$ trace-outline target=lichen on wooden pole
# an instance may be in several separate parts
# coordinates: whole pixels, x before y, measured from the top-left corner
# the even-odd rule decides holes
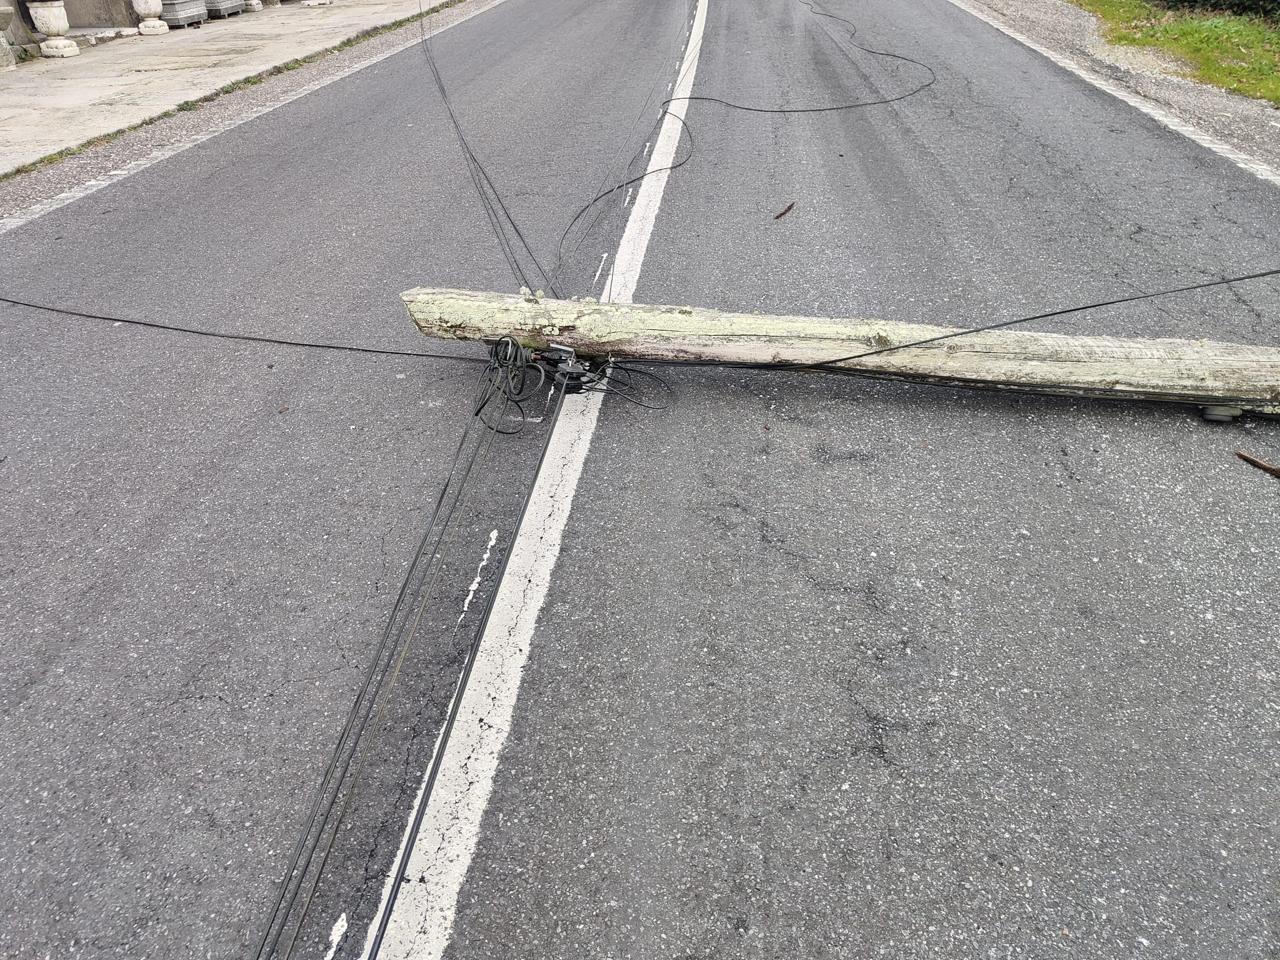
[[[857,318],[835,319],[734,313],[699,308],[553,299],[531,295],[420,288],[402,294],[413,321],[428,336],[487,341],[509,334],[533,349],[559,343],[585,356],[654,360],[812,366],[834,362],[838,369],[900,379],[964,385],[980,385],[1036,393],[1180,402],[1198,405],[1227,405],[1260,412],[1280,413],[1280,349],[1198,340],[1078,336],[1009,329],[979,332],[922,346],[907,346],[865,358],[839,359],[954,333],[957,328]]]

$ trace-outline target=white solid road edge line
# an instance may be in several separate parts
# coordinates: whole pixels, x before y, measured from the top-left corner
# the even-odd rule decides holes
[[[1048,49],[1025,36],[992,13],[978,7],[968,0],[947,0],[952,4],[1072,73],[1078,77],[1149,116],[1161,124],[1225,158],[1251,174],[1276,186],[1280,186],[1280,172],[1266,164],[1226,144],[1173,114],[1152,100],[1110,81],[1072,58]]]
[[[430,798],[379,951],[379,960],[439,960],[451,940],[458,898],[476,847],[502,749],[506,741],[539,614],[546,598],[573,500],[598,419],[603,393],[566,395],[494,600],[449,742],[435,747],[444,752]],[[667,173],[680,139],[684,101],[670,106],[648,165],[646,178],[625,229],[607,287],[612,302],[630,303],[665,188]],[[699,0],[676,86],[675,96],[689,96],[704,30],[708,0]],[[362,956],[368,960],[377,928],[396,880],[394,875],[387,878],[381,908],[370,927]],[[424,800],[424,779],[408,828]],[[408,842],[407,830],[400,849]]]
[[[333,83],[340,81],[422,42],[420,34],[374,57],[304,86],[278,101],[240,115],[211,129],[155,151],[149,155],[9,216],[0,219],[0,237],[51,212],[127,178],[132,175],[284,106]],[[449,23],[427,29],[427,36],[434,36],[462,23],[500,4],[504,0],[473,0],[471,7]]]

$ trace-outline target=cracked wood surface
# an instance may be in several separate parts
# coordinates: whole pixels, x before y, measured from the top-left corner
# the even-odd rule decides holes
[[[558,342],[588,356],[674,361],[807,365],[832,363],[840,369],[886,377],[963,385],[984,385],[1036,393],[1230,405],[1261,412],[1280,412],[1280,349],[1203,340],[1091,337],[1006,329],[976,333],[932,344],[847,360],[841,358],[955,333],[959,328],[859,318],[837,319],[733,313],[707,309],[658,305],[625,305],[444,289],[417,288],[402,295],[412,319],[423,333],[438,337],[486,341],[511,333],[527,347],[539,348]]]

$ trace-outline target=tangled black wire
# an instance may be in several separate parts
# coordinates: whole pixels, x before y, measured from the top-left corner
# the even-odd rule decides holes
[[[593,366],[589,363],[575,360],[569,365],[560,363],[566,358],[525,348],[514,336],[505,335],[491,345],[489,362],[478,378],[474,412],[479,421],[498,434],[513,435],[521,432],[530,420],[526,405],[539,396],[544,396],[544,407],[548,407],[557,392],[605,392],[643,408],[653,410],[666,409],[669,404],[656,402],[642,394],[641,381],[648,381],[669,395],[675,393],[670,384],[658,374],[611,359]]]
[[[608,392],[610,396],[627,401],[638,407],[655,411],[668,409],[675,395],[674,389],[667,380],[653,372],[612,359],[598,374],[593,374],[583,387],[583,392]],[[645,397],[637,379],[650,381],[670,398],[667,402],[656,402],[650,397]]]
[[[489,362],[478,378],[475,401],[474,414],[488,428],[501,435],[513,435],[521,432],[529,419],[524,405],[547,384],[547,372],[536,360],[532,351],[522,346],[513,336],[507,335],[500,338],[492,345]],[[546,399],[549,405],[551,395],[549,391]],[[506,426],[513,420],[516,426]]]

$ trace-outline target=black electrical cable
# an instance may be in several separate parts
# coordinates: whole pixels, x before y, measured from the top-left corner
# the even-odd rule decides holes
[[[383,656],[415,570],[411,567],[379,647],[324,777],[312,812],[281,885],[280,894],[258,949],[260,959],[274,955],[289,924],[289,915],[302,888],[339,796],[373,709],[383,689],[393,662],[395,666],[379,716],[387,701],[434,585],[424,593],[422,606],[399,655]],[[489,437],[520,432],[528,421],[522,404],[545,383],[545,371],[514,338],[504,337],[494,344],[490,359],[478,382],[472,425],[478,420],[490,429]],[[554,296],[560,296],[556,282],[544,270],[462,130],[431,50],[424,22],[420,19],[423,52],[452,126],[479,199],[502,252],[518,284],[532,287],[504,225],[504,221]],[[355,788],[347,792],[335,826],[331,831],[300,916],[289,939],[286,957],[291,955],[304,924]],[[465,491],[465,484],[475,462],[474,455],[460,481],[458,494],[436,541],[437,549]],[[461,444],[451,472],[414,561],[420,560],[461,453]],[[505,428],[501,422],[513,406],[519,415],[517,428]],[[501,399],[496,422],[486,418],[486,412],[497,398]],[[378,664],[385,660],[382,672],[369,695]],[[563,401],[566,384],[560,381],[559,398]],[[537,384],[530,374],[537,370]]]
[[[633,141],[634,134],[641,121],[659,97],[658,91],[663,81],[662,75],[656,72],[642,108],[635,115],[625,137],[621,139],[610,166],[603,171],[592,198],[619,192],[615,189],[604,190],[610,179],[610,171],[619,165],[625,145]],[[564,243],[578,216],[562,234],[557,247],[556,261],[552,269],[552,277],[559,280],[565,257]],[[594,218],[587,224],[572,251],[570,256],[576,256],[586,238],[593,231],[607,211],[607,207],[601,206]],[[638,151],[620,168],[624,171],[623,180],[627,179],[625,172],[630,170],[641,157]],[[652,143],[664,114],[660,113],[651,130],[648,142]],[[678,48],[674,38],[668,49],[668,53]]]
[[[857,26],[847,19],[817,8],[811,0],[797,0],[815,15],[834,20],[849,27],[849,42],[855,48],[873,56],[900,61],[920,68],[927,72],[929,77],[903,93],[879,99],[812,107],[771,107],[743,104],[716,97],[692,96],[669,98],[660,105],[661,112],[655,123],[654,130],[658,129],[667,116],[671,116],[679,121],[688,140],[688,148],[682,157],[669,166],[645,171],[638,175],[624,179],[608,189],[600,191],[573,215],[561,236],[558,249],[562,257],[566,239],[581,218],[596,205],[621,191],[658,173],[677,170],[689,162],[696,152],[696,139],[690,126],[684,119],[671,113],[670,105],[677,102],[701,102],[754,114],[785,115],[797,115],[831,113],[894,104],[918,95],[936,84],[938,74],[927,64],[905,55],[873,49],[856,42]],[[556,273],[561,268],[557,260]]]
[[[430,41],[422,15],[422,4],[419,0],[421,46],[442,103],[447,113],[474,188],[504,258],[518,285],[527,286],[528,280],[505,232],[502,228],[497,209],[486,190],[483,168],[467,140],[454,111],[445,86],[430,48]]]
[[[258,948],[257,957],[263,960],[278,955],[281,941],[292,927],[283,957],[291,956],[312,904],[340,830],[351,806],[365,758],[356,759],[369,722],[377,729],[443,569],[444,546],[455,518],[465,511],[471,491],[467,483],[476,468],[485,465],[495,436],[516,433],[526,425],[522,408],[518,429],[498,429],[486,419],[485,410],[500,400],[499,417],[504,415],[516,398],[526,398],[546,381],[541,367],[536,385],[530,371],[536,367],[531,352],[507,336],[494,343],[485,373],[489,379],[477,393],[476,402],[451,463],[450,470],[387,621],[384,631],[330,758],[300,837],[296,844]],[[485,438],[475,444],[460,476],[454,480],[475,424],[488,427]],[[400,617],[410,596],[421,598],[416,614],[406,633]],[[312,880],[297,921],[290,923],[290,916],[310,874]],[[318,850],[321,856],[317,867],[311,870]],[[354,784],[344,792],[347,782]]]
[[[279,346],[364,354],[441,359],[470,363],[489,363],[485,357],[463,356],[429,352],[404,351],[355,345],[293,340],[262,335],[231,333],[158,322],[81,311],[7,297],[0,297],[2,303],[80,319],[93,320],[225,340],[252,342]]]
[[[359,759],[351,776],[342,778],[352,784],[343,796],[343,801],[324,847],[319,863],[313,873],[313,879],[284,953],[284,960],[290,960],[303,929],[342,827],[351,808],[361,781],[361,775],[368,757],[367,753]],[[374,730],[380,728],[405,661],[416,637],[443,566],[444,549],[437,549],[439,561],[435,566],[430,586],[421,594],[422,599],[407,636],[396,655],[387,663],[392,667],[388,678],[380,687],[381,702],[373,719]],[[477,460],[474,456],[459,484],[458,496],[446,522],[450,523],[459,512],[464,512],[472,491],[465,485]],[[483,467],[488,461],[488,457],[496,432],[489,430],[477,446],[478,462]],[[351,756],[355,757],[359,746],[357,742]],[[438,543],[444,543],[444,528]]]
[[[666,379],[650,371],[611,359],[601,372],[587,377],[583,392],[605,392],[642,408],[657,411],[668,409],[671,403],[655,403],[641,398],[635,383],[637,377],[646,378],[652,381],[669,396],[674,398],[675,390]]]
[[[600,191],[589,201],[577,210],[562,233],[558,245],[558,250],[562,251],[567,238],[580,219],[588,213],[592,208],[629,187],[641,182],[651,176],[664,172],[672,172],[681,168],[693,158],[696,147],[696,139],[692,130],[683,118],[669,113],[666,109],[668,101],[660,107],[663,111],[655,122],[654,129],[658,129],[665,118],[669,115],[679,123],[683,129],[683,139],[688,139],[688,147],[683,156],[673,161],[670,165],[649,170],[623,180],[606,190]],[[574,250],[579,249],[589,230],[579,240]],[[558,261],[556,270],[561,269]]]
[[[1179,287],[1092,303],[1087,305],[1060,309],[955,331],[902,344],[876,349],[818,363],[799,365],[819,369],[829,368],[833,365],[876,356],[899,350],[924,346],[988,331],[1006,328],[1030,322],[1174,295],[1280,275],[1280,267],[1268,270]]]
[[[503,412],[513,397],[525,392],[529,369],[535,367],[531,353],[511,337],[502,337],[493,346],[488,371],[491,375],[493,389],[481,390],[478,395],[472,423],[479,422],[489,425],[483,418],[484,409],[498,397],[504,397]],[[342,780],[350,779],[353,785],[346,793],[336,821],[331,829],[318,865],[313,874],[313,880],[284,953],[285,960],[291,958],[324,874],[338,835],[350,809],[360,780],[359,775],[367,756],[361,758],[353,775],[339,779],[339,790]],[[390,700],[390,693],[395,688],[402,667],[417,633],[443,564],[436,566],[430,586],[421,592],[422,601],[407,637],[394,658],[394,667],[387,682],[385,667],[378,689],[383,697],[373,724],[376,730],[381,724],[383,715]],[[458,495],[442,530],[437,545],[443,542],[445,529],[457,512],[464,511],[469,493],[465,484],[475,462],[474,456],[459,484]],[[518,430],[500,430],[490,426],[479,462],[485,464],[494,437],[519,432]],[[492,597],[470,648],[469,663],[474,661],[474,651],[478,646],[492,602]],[[565,390],[562,382],[555,413],[557,418]],[[554,428],[554,422],[544,441],[543,458]],[[460,618],[452,629],[455,640],[462,623]],[[331,813],[338,796],[335,792],[326,816]],[[348,758],[348,765],[358,749],[358,739]],[[539,386],[546,380],[540,368]],[[522,410],[520,429],[524,428],[525,422]],[[439,554],[442,559],[444,551],[437,549]],[[299,890],[306,871],[299,882]],[[289,910],[294,902],[291,897]],[[531,493],[526,496],[526,504]],[[465,680],[461,686],[465,690]],[[278,936],[273,950],[278,944]]]
[[[705,102],[749,113],[797,115],[829,113],[896,103],[917,95],[935,84],[938,80],[935,71],[925,63],[903,55],[873,49],[853,42],[854,47],[868,54],[897,60],[918,66],[928,72],[929,78],[907,92],[877,100],[861,101],[817,107],[766,107],[742,104],[714,97],[704,96],[690,96],[666,101],[665,106],[678,100],[685,102]],[[843,18],[818,10],[804,0],[797,0],[817,15],[831,18],[846,24],[851,28],[850,39],[856,34],[857,27]]]
[[[394,866],[394,880],[367,955],[374,960],[378,957],[399,893],[405,879],[410,855],[414,849],[424,816],[429,806],[439,771],[469,683],[485,632],[493,611],[497,594],[496,589],[488,597],[455,691],[423,789],[423,794],[405,837],[400,854]],[[542,471],[566,393],[563,381],[557,396],[552,429],[547,431],[534,473],[537,477]],[[534,485],[530,485],[514,528],[518,532],[523,525],[533,496]],[[501,583],[505,576],[512,552],[508,550],[496,575],[496,582]]]
[[[518,285],[528,288],[543,286],[557,298],[560,294],[553,277],[545,270],[508,209],[505,202],[468,141],[454,110],[447,90],[431,49],[430,35],[426,31],[421,0],[419,0],[421,46],[436,87],[465,160],[479,199],[497,239],[500,247]],[[504,221],[514,235],[543,282],[539,284],[531,283],[522,266],[503,225]]]
[[[325,833],[328,820],[335,806],[395,656],[397,625],[410,595],[423,595],[423,583],[431,572],[431,564],[424,568],[421,562],[435,558],[479,449],[477,444],[458,484],[454,484],[455,475],[475,423],[474,419],[468,421],[455,451],[451,466],[392,608],[382,635],[321,779],[321,783],[282,880],[279,892],[255,954],[261,960],[273,956],[288,925],[289,914],[307,876],[313,856]],[[451,490],[456,494],[434,541],[432,535]],[[434,579],[429,583],[434,590]]]

